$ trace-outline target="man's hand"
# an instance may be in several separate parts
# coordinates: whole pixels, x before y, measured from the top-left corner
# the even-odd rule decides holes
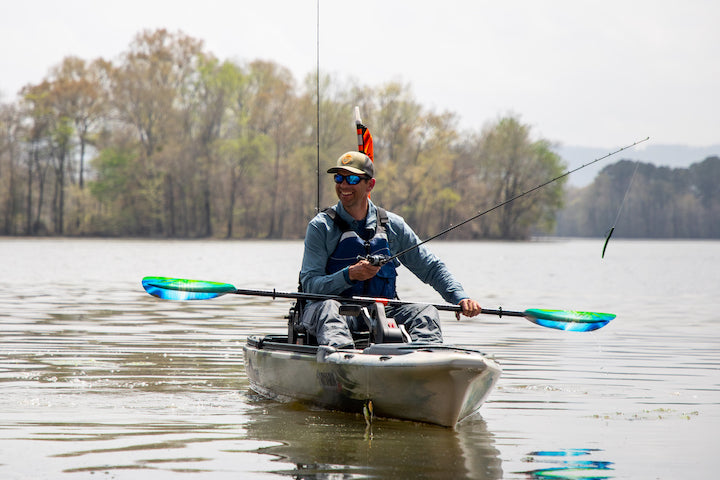
[[[459,305],[462,309],[462,314],[468,317],[472,317],[476,316],[481,313],[482,309],[478,302],[469,298],[465,298],[459,302]],[[456,312],[456,319],[460,320],[460,312]]]
[[[381,267],[372,265],[366,260],[360,260],[359,262],[349,267],[348,274],[349,272],[349,278],[353,281],[364,281],[369,279],[375,276]]]

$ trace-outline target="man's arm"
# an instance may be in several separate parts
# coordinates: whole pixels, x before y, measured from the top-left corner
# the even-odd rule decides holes
[[[413,249],[399,257],[400,262],[405,266],[422,281],[433,287],[442,297],[445,301],[455,304],[460,304],[461,300],[469,298],[462,286],[455,278],[440,259],[423,246]],[[401,217],[388,211],[389,224],[388,234],[391,245],[391,256],[420,243],[420,239]]]
[[[338,239],[333,239],[333,229],[332,220],[321,218],[328,216],[320,214],[309,223],[306,233],[304,245],[304,252],[300,276],[300,281],[303,291],[310,293],[317,293],[333,295],[339,294],[352,286],[352,282],[347,268],[332,274],[326,274],[326,264],[331,253],[330,244],[336,244]]]

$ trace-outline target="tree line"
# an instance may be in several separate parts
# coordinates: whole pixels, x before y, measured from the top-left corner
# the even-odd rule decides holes
[[[325,75],[310,75],[299,84],[288,69],[271,61],[238,62],[219,59],[204,49],[203,42],[181,33],[162,30],[140,32],[116,61],[65,57],[40,83],[25,85],[14,102],[0,103],[0,235],[141,236],[183,238],[301,238],[321,198],[321,208],[336,202],[331,178],[324,173],[343,152],[357,148],[351,109],[358,104],[374,139],[378,182],[372,200],[405,217],[421,237],[429,236],[561,173],[565,166],[546,140],[532,140],[531,128],[514,115],[499,118],[479,131],[460,131],[455,113],[429,111],[416,101],[409,86],[397,83],[371,87]],[[563,203],[563,179],[535,193],[532,198],[516,200],[448,235],[455,238],[526,238],[534,231],[553,231],[556,213]]]
[[[568,194],[566,207],[558,214],[557,234],[564,236],[605,236],[611,227],[616,226],[613,235],[634,238],[720,238],[720,157],[713,156],[684,168],[661,167],[646,163],[624,159],[603,168],[592,184],[582,189],[571,190]]]

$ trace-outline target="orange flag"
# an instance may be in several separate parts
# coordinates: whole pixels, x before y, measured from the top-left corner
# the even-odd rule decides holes
[[[367,155],[374,162],[373,141],[370,132],[362,123],[359,111],[359,107],[355,106],[355,119],[358,142],[358,151]]]

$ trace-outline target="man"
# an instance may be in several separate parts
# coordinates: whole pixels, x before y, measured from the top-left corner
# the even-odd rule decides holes
[[[402,263],[421,280],[430,285],[448,302],[461,305],[463,314],[470,317],[478,315],[481,311],[480,304],[471,299],[441,261],[423,246],[412,249],[395,260],[380,267],[374,266],[366,260],[357,260],[358,256],[383,254],[391,256],[418,244],[420,240],[401,217],[375,206],[368,196],[376,184],[373,161],[361,152],[347,152],[339,158],[336,166],[329,169],[328,173],[334,174],[335,188],[339,201],[334,207],[318,214],[310,222],[306,232],[304,254],[300,276],[301,287],[304,292],[349,296],[357,295],[374,297],[395,298],[396,267]],[[305,309],[301,321],[308,332],[316,337],[319,344],[351,349],[354,345],[351,331],[361,329],[357,318],[339,315],[340,302],[333,300],[310,303]],[[437,308],[420,304],[406,304],[396,307],[388,306],[385,313],[399,325],[404,325],[413,342],[438,343],[443,342]]]

